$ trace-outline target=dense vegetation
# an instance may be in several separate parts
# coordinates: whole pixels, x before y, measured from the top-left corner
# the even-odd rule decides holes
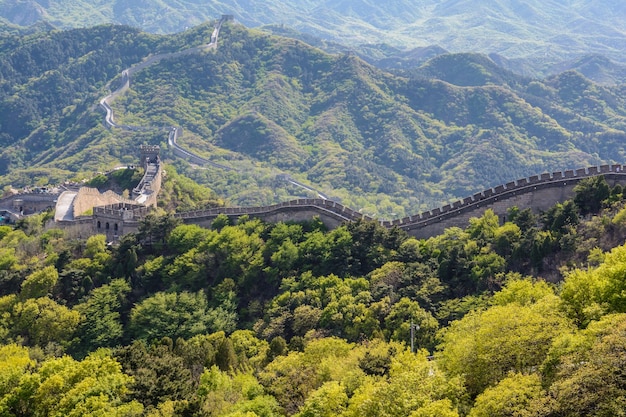
[[[257,1],[253,4],[236,0],[213,0],[200,2],[193,0],[162,0],[150,2],[116,0],[105,2],[93,0],[51,0],[35,3],[18,0],[3,0],[0,4],[0,17],[22,26],[44,21],[59,28],[75,28],[107,23],[125,24],[155,33],[178,32],[226,14],[233,14],[237,21],[249,27],[276,25],[301,32],[301,36],[339,43],[350,47],[372,60],[380,60],[383,65],[405,65],[420,61],[424,50],[475,52],[493,54],[520,73],[536,74],[559,71],[572,66],[585,67],[573,61],[589,55],[600,55],[624,64],[623,52],[626,39],[623,24],[626,8],[619,0],[591,1],[530,0],[522,3],[496,0],[422,0],[418,3],[406,0],[389,0],[382,2],[371,0],[329,2],[321,0]],[[589,66],[585,69],[602,81],[610,81],[615,66],[624,81],[624,67],[605,61],[601,67]]]
[[[225,217],[216,219],[211,230],[176,223],[171,216],[149,216],[136,234],[127,235],[112,248],[100,234],[84,240],[68,240],[61,229],[43,228],[50,214],[28,217],[14,227],[0,225],[0,414],[7,416],[324,416],[615,416],[624,410],[626,342],[625,262],[626,210],[622,187],[610,188],[602,178],[581,182],[574,200],[559,204],[540,216],[512,209],[509,222],[501,225],[491,211],[471,221],[466,229],[454,228],[428,240],[417,240],[396,229],[383,229],[375,223],[357,222],[327,232],[317,220],[300,224],[266,224],[246,217],[231,225]],[[412,325],[416,352],[409,349]]]
[[[543,80],[529,80],[504,71],[484,56],[460,54],[437,57],[418,69],[395,75],[375,69],[353,55],[330,55],[293,39],[275,37],[228,23],[223,29],[218,50],[200,54],[192,54],[161,62],[136,74],[129,91],[113,104],[119,122],[134,125],[182,125],[185,133],[179,143],[196,152],[238,170],[228,172],[212,167],[197,169],[177,159],[176,171],[210,187],[231,204],[248,205],[268,204],[306,195],[304,191],[281,180],[283,172],[369,215],[391,218],[412,214],[514,179],[546,171],[599,164],[603,162],[623,162],[626,135],[624,87],[604,88],[571,71]],[[0,56],[2,78],[0,158],[1,185],[53,184],[66,179],[91,177],[94,171],[105,171],[118,164],[136,164],[137,147],[142,143],[166,145],[163,130],[105,130],[97,103],[111,80],[114,89],[120,71],[151,53],[175,51],[208,41],[213,25],[206,24],[175,36],[151,36],[123,27],[107,27],[6,38]],[[165,159],[174,157],[164,152]]]

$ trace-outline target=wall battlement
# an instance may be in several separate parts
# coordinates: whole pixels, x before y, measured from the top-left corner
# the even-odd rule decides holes
[[[583,179],[601,175],[605,177],[610,186],[621,185],[626,185],[626,166],[618,165],[604,165],[600,167],[592,167],[584,169],[570,170],[538,175],[525,178],[492,188],[451,204],[412,216],[390,222],[381,222],[385,227],[397,226],[417,237],[426,237],[441,233],[446,228],[454,226],[466,227],[471,217],[479,217],[486,209],[492,209],[502,220],[506,220],[507,210],[515,205],[522,209],[529,208],[536,212],[544,211],[555,205],[573,197],[576,184]]]
[[[137,232],[140,221],[149,213],[149,207],[142,204],[119,203],[98,207],[94,207],[94,213],[92,221],[92,227],[95,233],[106,235],[108,241],[114,241],[125,234],[133,232]]]
[[[428,237],[441,233],[445,228],[455,226],[466,227],[470,217],[480,216],[486,209],[491,209],[504,220],[508,209],[514,206],[542,211],[573,196],[573,188],[582,179],[603,174],[611,186],[618,184],[626,185],[626,165],[604,165],[581,169],[560,171],[531,176],[490,188],[458,201],[414,215],[391,221],[378,220],[381,225],[387,227],[398,227],[417,237]],[[284,180],[318,194],[319,199],[300,199],[270,206],[241,208],[220,208],[176,214],[183,222],[208,226],[218,216],[222,214],[234,219],[244,215],[260,218],[268,222],[309,220],[316,215],[330,228],[335,227],[346,221],[354,221],[360,219],[375,220],[329,199],[323,194],[286,176]],[[162,60],[204,51],[216,47],[221,26],[225,22],[233,19],[233,15],[223,15],[212,32],[210,44],[189,48],[181,51],[148,56],[142,61],[122,71],[119,78],[120,86],[100,101],[100,105],[106,111],[105,122],[106,126],[130,130],[168,130],[168,145],[175,155],[195,164],[212,166],[226,170],[237,169],[210,161],[179,146],[176,139],[183,134],[181,127],[142,126],[117,125],[110,103],[129,88],[131,75]],[[146,215],[148,206],[156,205],[158,192],[161,186],[161,166],[158,156],[158,147],[142,147],[141,163],[146,172],[140,184],[133,192],[135,201],[147,210],[132,209],[133,217],[114,207],[94,207],[94,228],[98,234],[97,222],[103,219],[111,221],[116,232],[113,236],[121,235],[122,227],[128,224],[128,231],[137,225],[139,220]]]
[[[160,146],[142,145],[140,161],[145,171],[144,175],[137,186],[133,190],[133,197],[136,202],[149,206],[157,206],[157,197],[161,187],[162,177],[162,168],[160,158]]]
[[[415,237],[426,238],[443,232],[445,228],[456,226],[466,227],[470,218],[480,216],[486,209],[491,209],[504,221],[508,209],[514,206],[524,209],[529,208],[537,212],[547,210],[555,204],[573,197],[575,185],[582,179],[603,175],[612,187],[617,184],[626,185],[626,165],[603,165],[602,166],[540,174],[514,181],[488,189],[474,195],[443,206],[411,216],[391,221],[379,221],[383,227],[399,227]],[[316,215],[329,227],[335,227],[345,221],[354,221],[360,219],[375,220],[334,201],[321,199],[300,199],[273,205],[258,207],[233,207],[217,208],[176,214],[183,222],[203,225],[207,225],[219,215],[223,214],[233,219],[245,215],[269,221],[296,221],[303,220],[304,214],[310,215],[309,219]]]
[[[0,199],[0,210],[5,210],[15,214],[15,216],[19,217],[40,212],[50,207],[54,207],[60,194],[59,192],[28,191],[30,192],[27,192],[16,194]]]

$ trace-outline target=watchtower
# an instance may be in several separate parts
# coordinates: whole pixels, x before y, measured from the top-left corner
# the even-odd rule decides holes
[[[140,163],[144,170],[148,170],[147,169],[148,164],[155,164],[159,162],[160,152],[160,147],[157,145],[141,145],[140,152]]]

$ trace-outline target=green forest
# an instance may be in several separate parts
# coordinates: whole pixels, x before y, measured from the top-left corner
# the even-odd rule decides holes
[[[147,216],[136,233],[125,235],[118,244],[108,245],[103,234],[80,240],[66,238],[64,231],[50,226],[48,211],[0,228],[0,416],[408,416],[412,417],[499,416],[620,416],[626,408],[626,245],[626,199],[621,186],[611,188],[601,176],[579,182],[574,198],[539,214],[512,208],[504,224],[489,210],[463,228],[449,228],[441,235],[419,240],[374,222],[355,221],[327,231],[316,218],[304,223],[266,223],[244,216],[232,225],[226,217],[218,217],[209,229],[182,223],[166,212]]]
[[[355,50],[361,55],[387,66],[413,66],[427,55],[440,54],[450,51],[468,51],[489,54],[516,72],[527,74],[550,74],[574,67],[603,81],[610,80],[614,74],[621,80],[626,79],[623,51],[626,39],[622,25],[626,9],[619,0],[591,1],[527,0],[522,3],[497,0],[422,0],[417,4],[409,0],[390,0],[383,2],[368,0],[331,2],[324,0],[287,0],[283,1],[257,0],[253,3],[235,0],[156,0],[152,2],[120,0],[40,0],[35,3],[22,0],[1,0],[0,5],[0,32],[31,31],[54,27],[64,29],[114,23],[133,26],[151,33],[175,33],[228,13],[245,26],[279,31],[315,44],[324,44],[344,50]],[[590,58],[595,62],[589,66],[584,62]]]
[[[390,72],[371,66],[353,54],[329,54],[298,40],[249,29],[231,22],[222,26],[217,49],[162,60],[133,75],[129,90],[111,104],[119,124],[156,129],[106,129],[98,101],[120,85],[120,72],[154,54],[180,51],[209,42],[214,21],[174,35],[155,35],[119,25],[61,31],[40,32],[25,36],[0,34],[0,187],[46,186],[69,180],[79,181],[121,165],[136,164],[140,144],[161,145],[163,161],[174,164],[176,171],[215,191],[230,206],[258,206],[313,196],[284,180],[285,174],[370,217],[393,219],[428,210],[509,181],[541,173],[625,161],[626,103],[623,85],[609,87],[596,84],[573,70],[544,79],[525,78],[502,69],[486,56],[473,54],[445,54],[432,59],[422,66]],[[233,168],[229,171],[210,166],[197,167],[175,157],[167,148],[165,126],[181,126],[184,133],[178,144],[212,161]]]

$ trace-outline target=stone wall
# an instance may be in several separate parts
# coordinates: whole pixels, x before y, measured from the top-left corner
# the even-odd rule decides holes
[[[56,228],[54,227],[62,228],[65,232],[67,238],[74,239],[85,239],[95,234],[93,228],[93,221],[91,217],[87,217],[75,220],[67,221],[51,221],[50,224],[46,225],[47,228]]]
[[[536,212],[544,211],[557,204],[573,197],[576,184],[583,179],[599,175],[603,175],[611,187],[618,184],[626,186],[626,167],[619,165],[606,166],[544,174],[522,179],[489,189],[449,205],[413,216],[391,222],[382,222],[385,227],[396,225],[415,237],[424,238],[442,233],[446,228],[456,226],[465,228],[472,217],[479,217],[488,209],[492,209],[504,222],[509,208],[516,206],[522,209],[529,208]]]
[[[441,233],[447,228],[456,226],[465,228],[472,217],[480,217],[486,209],[491,209],[500,217],[501,221],[505,221],[508,209],[516,205],[521,209],[530,208],[536,212],[544,211],[557,204],[573,197],[576,184],[583,179],[603,175],[611,187],[620,184],[626,187],[626,166],[618,165],[606,165],[600,167],[543,174],[522,179],[491,188],[451,204],[412,216],[392,221],[380,221],[381,225],[387,227],[397,226],[413,236],[420,238],[427,238]],[[343,223],[360,219],[375,220],[338,203],[325,199],[300,199],[269,206],[253,207],[225,207],[174,214],[185,223],[209,227],[218,215],[223,214],[234,220],[244,215],[270,222],[294,222],[307,221],[317,216],[330,229],[335,228]],[[119,201],[121,197],[111,192],[100,194],[96,189],[81,189],[76,199],[79,203],[74,212],[82,213],[94,206],[92,233],[105,233],[110,240],[116,240],[119,236],[136,230],[140,221],[148,212],[148,207],[131,200]],[[150,197],[156,198],[156,193]]]
[[[456,226],[464,228],[469,224],[469,218],[479,217],[488,209],[492,209],[504,222],[509,208],[516,206],[522,209],[529,208],[536,212],[545,211],[559,202],[572,198],[574,194],[573,189],[580,180],[600,175],[604,176],[611,187],[620,184],[626,187],[626,166],[618,165],[606,165],[599,167],[542,174],[525,178],[495,187],[448,205],[415,215],[392,221],[380,221],[381,225],[388,227],[397,226],[415,237],[424,238],[440,234],[447,228]],[[346,221],[354,221],[360,218],[373,220],[334,201],[319,199],[301,199],[270,206],[242,208],[221,208],[177,214],[184,222],[208,227],[218,214],[224,214],[233,219],[246,215],[270,222],[285,221],[298,221],[309,220],[315,216],[319,217],[327,227],[333,228]]]
[[[73,208],[74,218],[78,218],[85,213],[98,206],[103,206],[121,203],[135,204],[134,200],[126,199],[112,191],[108,190],[101,194],[98,189],[89,187],[81,187],[78,191],[73,204]]]
[[[122,236],[129,233],[137,232],[141,220],[147,215],[149,208],[143,205],[124,203],[119,203],[100,207],[95,207],[91,222],[93,233],[98,234],[103,234],[107,237],[107,241],[116,241]]]
[[[316,216],[330,229],[335,228],[347,221],[354,221],[361,218],[373,220],[334,201],[319,199],[299,199],[269,206],[253,207],[228,207],[181,213],[174,215],[184,222],[209,227],[212,222],[218,215],[223,214],[234,220],[244,215],[260,219],[269,222],[292,222],[307,221]]]
[[[21,193],[0,199],[0,209],[4,209],[9,211],[18,215],[22,215],[34,214],[50,208],[54,208],[60,193],[40,192],[29,192],[27,193]]]

